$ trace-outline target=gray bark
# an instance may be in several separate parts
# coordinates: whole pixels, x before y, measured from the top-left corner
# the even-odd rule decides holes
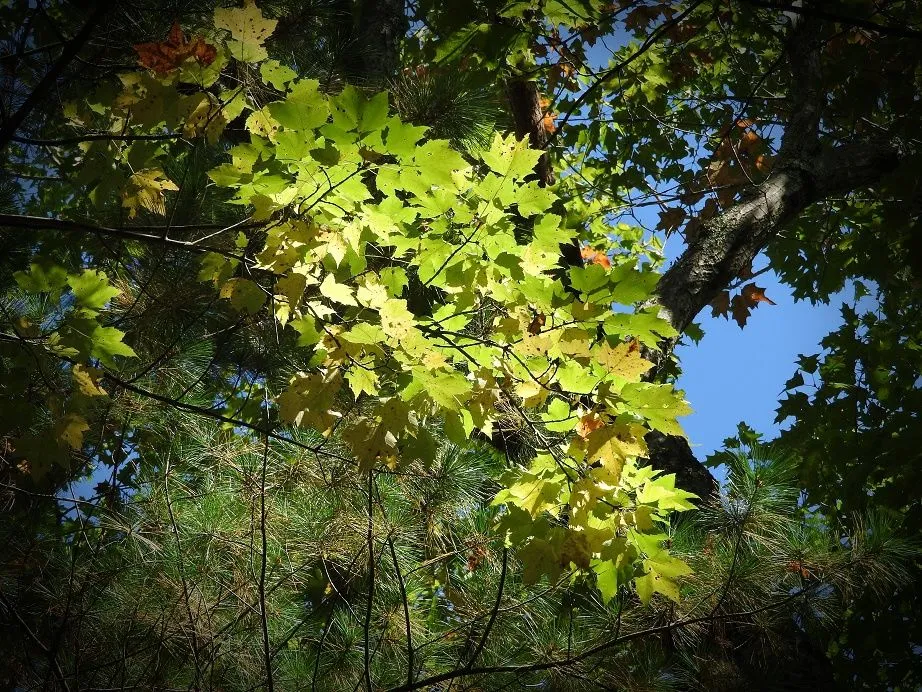
[[[399,46],[406,29],[405,0],[363,0],[358,3],[357,32],[362,76],[374,84],[381,84],[395,77],[399,66]]]
[[[789,35],[787,50],[791,75],[790,115],[773,172],[737,203],[703,224],[699,232],[680,257],[662,276],[651,304],[681,333],[708,304],[752,263],[757,254],[767,247],[789,222],[815,203],[829,197],[873,185],[893,170],[908,153],[904,144],[895,140],[867,140],[850,142],[823,150],[818,139],[824,99],[821,89],[819,32],[816,22],[798,18]],[[653,466],[676,472],[682,485],[704,497],[700,491],[716,487],[701,482],[702,473],[708,473],[687,447],[674,440],[650,442]],[[666,340],[653,359],[662,363],[677,340]]]

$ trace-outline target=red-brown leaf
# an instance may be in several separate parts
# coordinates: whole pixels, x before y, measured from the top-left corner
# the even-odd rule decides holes
[[[165,74],[177,68],[189,57],[193,57],[202,65],[208,65],[216,59],[217,51],[216,47],[205,42],[203,37],[197,36],[191,41],[187,40],[178,23],[174,22],[165,41],[144,43],[133,45],[139,56],[139,62],[142,66],[152,70],[158,74]]]
[[[712,308],[712,317],[724,316],[726,319],[730,306],[730,297],[728,291],[722,291],[719,295],[712,300],[710,304]]]
[[[750,283],[743,287],[741,294],[749,306],[753,307],[760,302],[764,302],[774,306],[776,303],[765,295],[763,287],[759,287],[754,283]]]

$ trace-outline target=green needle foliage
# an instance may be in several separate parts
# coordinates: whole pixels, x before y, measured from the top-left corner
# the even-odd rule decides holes
[[[917,629],[920,509],[917,495],[920,329],[918,247],[920,74],[916,2],[800,4],[669,2],[330,2],[135,3],[84,11],[70,2],[2,7],[4,85],[0,97],[0,519],[0,685],[15,689],[373,690],[450,689],[914,689],[920,682]],[[759,303],[772,303],[754,277],[770,267],[803,299],[826,302],[851,285],[856,298],[816,356],[801,356],[777,420],[795,419],[774,443],[744,425],[709,462],[728,473],[720,489],[688,450],[679,420],[693,410],[677,384],[676,344],[704,336],[696,317],[705,307],[744,326]],[[667,268],[663,241],[681,235],[686,249]]]

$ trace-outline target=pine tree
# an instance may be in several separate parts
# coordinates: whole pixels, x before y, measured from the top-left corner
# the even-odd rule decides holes
[[[859,276],[880,282],[888,318],[858,318],[826,343],[831,353],[800,366],[823,377],[813,399],[797,393],[781,409],[800,418],[778,443],[764,446],[747,427],[713,461],[730,469],[721,489],[694,458],[675,419],[689,410],[675,384],[672,349],[705,304],[744,323],[764,295],[747,264],[764,247],[796,286],[813,280],[787,257],[803,250],[779,229],[823,201],[865,240],[882,219],[899,218],[891,248],[908,247],[915,213],[861,192],[900,170],[894,194],[913,195],[912,89],[883,80],[884,124],[861,112],[845,76],[820,95],[827,52],[848,52],[876,31],[875,61],[918,69],[897,23],[844,17],[807,2],[786,25],[770,9],[752,17],[702,4],[492,4],[359,2],[273,3],[236,7],[178,4],[9,7],[0,16],[6,35],[0,171],[0,492],[7,512],[0,526],[0,628],[2,682],[15,689],[423,689],[537,687],[552,689],[806,689],[867,682],[871,673],[908,685],[918,673],[889,665],[905,654],[918,562],[912,456],[917,316],[912,266],[888,275],[840,239],[828,284]],[[689,248],[664,275],[661,241],[616,215],[653,171],[683,186],[656,198],[665,232],[683,229]],[[593,68],[587,50],[598,37],[630,29],[650,40],[620,48],[607,69]],[[903,635],[893,648],[854,653],[872,614]],[[714,135],[698,176],[682,171],[688,148],[670,127]],[[767,60],[762,86],[786,94],[725,114]],[[688,107],[715,86],[732,95],[715,106]],[[641,105],[651,117],[627,138],[617,137]],[[859,415],[841,440],[842,407],[857,402]],[[735,31],[705,56],[697,40],[720,38],[732,18]],[[774,137],[756,123],[784,117],[784,131]],[[866,141],[853,120],[889,136]],[[682,77],[683,55],[706,77]],[[738,50],[747,35],[765,52]]]

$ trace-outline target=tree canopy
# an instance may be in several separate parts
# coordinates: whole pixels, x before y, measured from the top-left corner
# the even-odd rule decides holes
[[[915,1],[839,2],[362,1],[202,3],[62,1],[4,7],[0,141],[0,491],[6,506],[0,574],[0,639],[7,642],[1,676],[14,689],[567,689],[676,689],[807,688],[916,689],[921,679],[917,610],[922,323],[920,304],[922,5]],[[709,344],[697,317],[706,308],[745,327],[759,303],[773,304],[756,277],[768,271],[814,304],[854,296],[817,354],[799,356],[778,406],[778,438],[745,425],[711,459],[695,459],[680,423],[694,405],[677,386],[679,343]],[[667,262],[663,239],[678,235],[685,249]],[[706,467],[724,466],[727,481],[718,486]]]

